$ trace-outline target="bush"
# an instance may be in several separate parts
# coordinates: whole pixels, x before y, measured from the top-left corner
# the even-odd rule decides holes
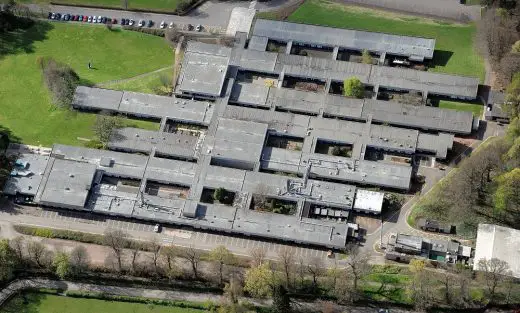
[[[348,97],[362,98],[364,94],[364,87],[360,80],[356,77],[352,77],[344,81],[344,95]]]

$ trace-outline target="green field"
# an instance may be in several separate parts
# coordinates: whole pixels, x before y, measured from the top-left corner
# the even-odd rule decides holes
[[[467,103],[451,101],[444,100],[440,100],[439,103],[439,107],[442,108],[451,109],[461,111],[468,111],[473,112],[474,117],[481,117],[484,107],[482,104],[474,103]]]
[[[148,304],[121,302],[91,299],[66,297],[62,296],[33,293],[26,293],[21,296],[16,296],[7,303],[4,308],[0,309],[0,313],[79,313],[102,313],[106,312],[115,313],[146,313],[150,312],[155,313],[201,313],[206,311],[201,310]]]
[[[154,94],[162,94],[157,90],[164,90],[161,80],[161,76],[165,76],[171,81],[173,73],[173,69],[165,69],[165,70],[155,73],[149,75],[145,77],[140,78],[112,84],[103,85],[103,88],[117,90],[121,90],[138,92]]]
[[[479,77],[483,83],[485,72],[482,58],[475,52],[473,41],[476,29],[474,25],[455,24],[375,10],[339,4],[330,1],[320,0],[308,0],[297,9],[287,20],[302,23],[326,25],[343,28],[349,28],[388,33],[436,38],[436,49],[433,62],[434,66],[430,68],[431,71],[442,72]],[[271,14],[265,17],[271,17]]]
[[[81,145],[83,142],[77,138],[92,138],[92,126],[96,115],[67,110],[57,109],[51,102],[48,91],[43,83],[41,72],[37,65],[37,57],[49,56],[69,65],[77,72],[84,84],[90,84],[131,77],[156,70],[173,64],[173,52],[162,38],[141,33],[128,31],[111,31],[103,27],[97,27],[68,24],[40,22],[28,30],[0,35],[0,76],[2,80],[0,87],[0,126],[10,131],[13,139],[29,144],[49,146],[54,143]],[[140,121],[129,121],[130,125],[147,128],[158,129],[158,124]],[[93,62],[94,69],[89,71],[87,64],[89,60]]]
[[[174,12],[179,4],[184,0],[128,0],[128,9],[151,10],[155,11]],[[124,5],[124,1],[118,0],[23,0],[20,2],[31,3],[40,3],[45,4],[50,2],[64,4],[79,5],[96,6],[101,7],[114,8],[125,9]]]

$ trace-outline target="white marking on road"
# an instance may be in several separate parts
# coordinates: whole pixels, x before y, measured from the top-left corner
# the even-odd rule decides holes
[[[255,9],[257,2],[257,0],[252,0],[254,1],[251,1],[249,5],[249,9]]]

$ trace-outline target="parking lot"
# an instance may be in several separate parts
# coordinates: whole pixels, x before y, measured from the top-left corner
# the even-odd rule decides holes
[[[185,227],[163,226],[162,230],[157,236],[160,241],[164,244],[169,244],[186,247],[191,246],[205,250],[210,250],[219,245],[224,245],[235,254],[249,256],[251,250],[257,248],[264,248],[269,258],[276,259],[278,253],[285,248],[291,249],[297,259],[301,258],[307,262],[313,258],[319,258],[327,261],[327,250],[291,245],[248,237],[242,237],[226,235],[215,233],[195,230]],[[101,232],[106,228],[120,229],[137,238],[142,238],[141,234],[144,232],[151,239],[155,235],[153,231],[155,224],[127,219],[100,215],[83,212],[78,212],[62,210],[35,208],[31,208],[33,215],[44,219],[54,223],[57,222],[65,228],[75,229],[74,225],[80,224],[89,224],[93,226],[93,232]]]

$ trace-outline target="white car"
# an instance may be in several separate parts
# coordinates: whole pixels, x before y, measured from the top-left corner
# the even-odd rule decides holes
[[[97,23],[97,18],[98,17],[94,16],[92,18],[92,23]]]
[[[90,23],[94,22],[93,21],[93,17],[92,16],[88,16],[88,20],[86,20]]]
[[[154,227],[154,229],[153,229],[155,233],[159,233],[161,229],[161,228],[160,224],[156,224]]]
[[[163,21],[161,21],[160,26],[161,29],[164,29],[165,28],[167,24]]]
[[[196,26],[195,30],[198,32],[200,32],[202,29],[202,25],[200,24]]]
[[[172,29],[174,27],[174,23],[172,22],[170,22],[168,28]]]
[[[133,26],[135,23],[136,22],[132,19],[130,19],[128,23],[129,26]]]
[[[139,27],[143,27],[145,25],[145,21],[143,20],[139,20],[138,25]]]
[[[102,18],[103,17],[99,16],[97,18],[97,23],[101,23],[102,22]]]

